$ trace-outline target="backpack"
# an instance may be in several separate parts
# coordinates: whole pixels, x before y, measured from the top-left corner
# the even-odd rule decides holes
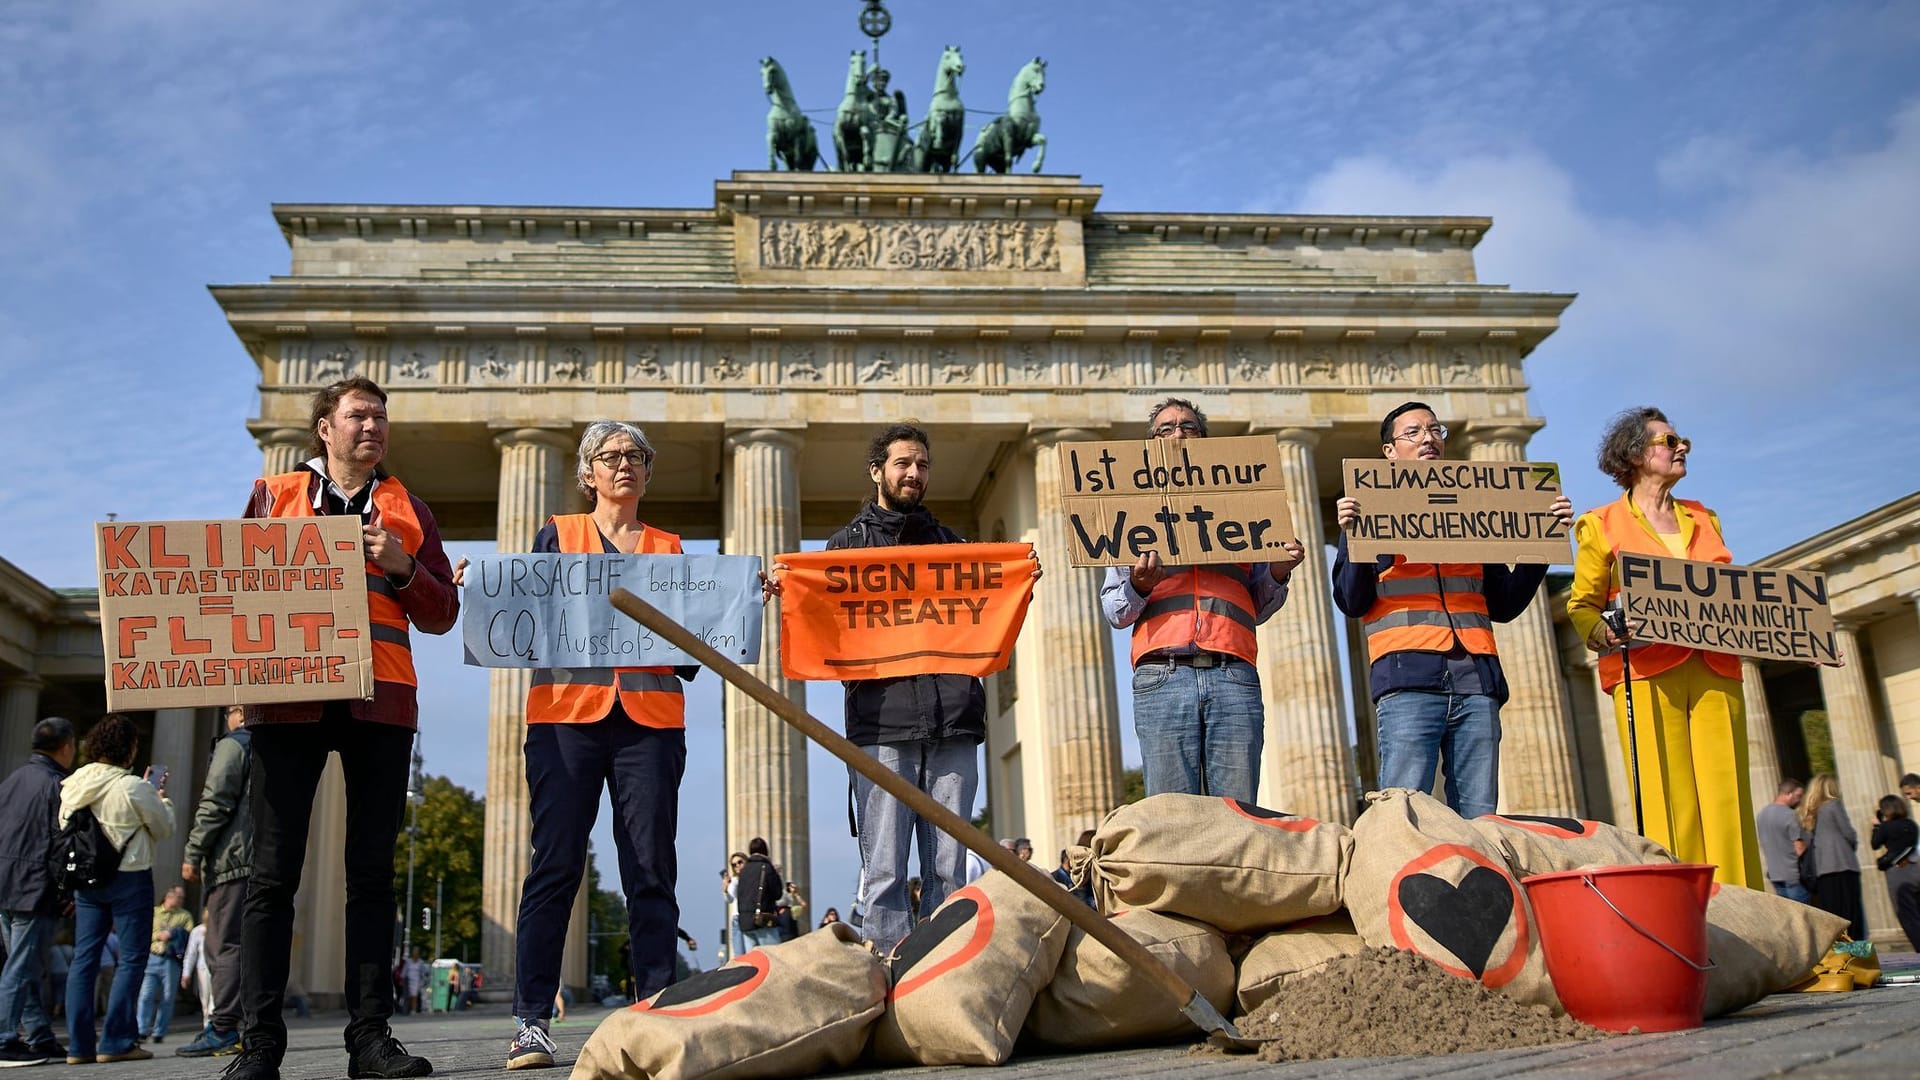
[[[111,841],[89,806],[73,810],[66,824],[54,836],[48,860],[48,871],[53,888],[62,895],[69,895],[77,889],[100,889],[111,883],[119,871],[121,852]]]
[[[773,927],[777,924],[777,903],[784,887],[780,874],[770,861],[763,858],[754,858],[743,868],[739,877],[737,893],[739,927],[743,931]]]

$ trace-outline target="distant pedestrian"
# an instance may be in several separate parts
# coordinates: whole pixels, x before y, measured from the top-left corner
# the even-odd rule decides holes
[[[240,916],[251,872],[253,845],[251,759],[252,733],[244,725],[244,708],[236,705],[226,709],[224,733],[214,745],[192,826],[185,843],[181,873],[184,881],[202,881],[205,910],[203,958],[209,974],[202,986],[202,995],[212,1002],[204,1012],[201,1036],[174,1052],[181,1057],[223,1056],[238,1053],[243,1015]]]
[[[139,997],[138,1026],[143,1037],[157,1044],[163,1043],[171,1024],[180,980],[182,976],[188,936],[194,923],[191,914],[184,906],[185,886],[175,885],[168,890],[160,905],[154,906],[148,959]]]
[[[211,1017],[214,1007],[211,972],[207,959],[205,944],[206,925],[204,908],[202,920],[190,931],[180,984],[181,990],[196,989],[202,1017]],[[180,1053],[186,1046],[175,1050],[176,1055],[187,1056]]]
[[[1809,781],[1806,797],[1799,810],[1802,825],[1812,834],[1816,879],[1811,889],[1815,906],[1849,920],[1849,934],[1856,942],[1868,939],[1860,886],[1860,869],[1857,856],[1858,836],[1840,800],[1837,781],[1833,775],[1822,772]]]
[[[1871,847],[1883,850],[1876,864],[1883,873],[1896,916],[1908,938],[1910,948],[1920,948],[1920,852],[1915,851],[1920,842],[1920,831],[1906,809],[1907,800],[1900,796],[1890,795],[1881,798],[1870,840]]]
[[[1800,805],[1805,789],[1798,780],[1789,778],[1780,783],[1775,798],[1756,814],[1756,829],[1766,875],[1778,895],[1804,903],[1813,903],[1807,884],[1800,880],[1798,858],[1805,848],[1808,835],[1793,810]]]
[[[736,896],[739,912],[737,925],[751,948],[759,948],[778,943],[782,940],[778,923],[778,908],[784,889],[779,870],[770,860],[767,842],[763,838],[755,837],[749,842],[747,862],[737,875]]]
[[[841,921],[837,908],[829,906],[825,911],[820,921],[819,926],[823,928]]]
[[[57,825],[62,781],[72,767],[76,752],[74,729],[68,720],[52,716],[33,726],[30,759],[0,783],[0,937],[4,938],[6,960],[0,978],[0,1066],[36,1064],[67,1056],[55,1035],[41,988],[64,899],[53,885],[46,860]]]
[[[1920,774],[1908,773],[1902,776],[1899,782],[1903,795],[1911,802],[1920,802]],[[1920,942],[1915,944],[1920,947]]]

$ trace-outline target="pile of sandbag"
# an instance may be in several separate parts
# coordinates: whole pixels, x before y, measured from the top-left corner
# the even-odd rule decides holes
[[[1225,1015],[1245,1015],[1337,962],[1383,945],[1407,951],[1516,1000],[1560,1013],[1522,878],[1591,866],[1673,862],[1665,849],[1625,830],[1593,821],[1492,815],[1468,822],[1422,792],[1375,792],[1352,829],[1220,798],[1164,794],[1116,809],[1072,859],[1077,879],[1090,884],[1100,913],[1158,957]],[[605,1020],[575,1066],[575,1077],[638,1080],[799,1076],[861,1062],[883,1065],[1002,1064],[1020,1048],[1059,1051],[1197,1038],[1199,1034],[1160,989],[1007,875],[994,871],[953,894],[883,962],[842,924],[746,954]],[[1805,905],[1745,889],[1718,885],[1709,907],[1708,1017],[1730,1012],[1799,981],[1844,929],[1844,922]]]

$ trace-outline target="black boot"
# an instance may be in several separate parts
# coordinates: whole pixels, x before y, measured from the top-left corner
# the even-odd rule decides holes
[[[429,1076],[432,1072],[432,1065],[426,1058],[410,1054],[384,1023],[371,1030],[358,1033],[349,1048],[348,1077],[352,1080],[370,1078],[388,1080]]]
[[[279,1062],[281,1054],[277,1047],[263,1045],[257,1047],[249,1046],[241,1050],[221,1073],[222,1080],[280,1080]]]

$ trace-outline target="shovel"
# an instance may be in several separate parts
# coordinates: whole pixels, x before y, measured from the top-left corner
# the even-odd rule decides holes
[[[615,588],[610,597],[614,607],[675,646],[762,705],[928,821],[1010,877],[1160,988],[1218,1047],[1246,1051],[1257,1049],[1259,1042],[1246,1039],[1204,997],[1138,942],[1063,888],[1049,876],[1005,850],[965,820],[883,766],[760,679],[716,651],[658,609],[624,588]]]

